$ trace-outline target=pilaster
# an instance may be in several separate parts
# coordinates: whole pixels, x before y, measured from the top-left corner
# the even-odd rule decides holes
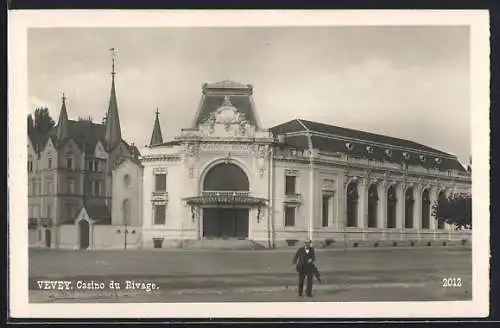
[[[422,192],[423,188],[421,184],[416,184],[414,187],[414,201],[415,199],[413,210],[413,224],[414,228],[419,230],[419,232],[422,228]]]
[[[387,180],[383,180],[379,183],[378,188],[378,190],[377,190],[379,198],[378,204],[378,208],[377,227],[380,228],[384,228],[386,227],[387,219],[387,198],[388,182]]]

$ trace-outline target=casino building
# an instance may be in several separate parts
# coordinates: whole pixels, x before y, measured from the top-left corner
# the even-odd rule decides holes
[[[224,239],[255,243],[269,248],[292,244],[297,240],[311,238],[315,243],[342,242],[356,243],[386,241],[425,241],[455,239],[460,233],[445,224],[440,226],[431,214],[431,205],[451,192],[471,193],[471,171],[464,168],[454,155],[411,141],[299,119],[294,119],[268,129],[261,126],[253,99],[253,86],[227,81],[203,85],[200,104],[190,127],[182,129],[174,140],[163,140],[157,111],[149,147],[140,150],[142,169],[142,187],[141,248],[166,248]]]

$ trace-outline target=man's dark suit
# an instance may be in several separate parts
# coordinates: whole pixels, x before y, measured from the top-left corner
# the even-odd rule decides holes
[[[299,275],[298,290],[300,296],[302,296],[303,290],[304,281],[307,276],[306,296],[312,296],[313,274],[314,270],[315,254],[314,249],[310,246],[308,253],[306,250],[305,245],[297,250],[293,259],[293,264],[296,264],[296,269]]]

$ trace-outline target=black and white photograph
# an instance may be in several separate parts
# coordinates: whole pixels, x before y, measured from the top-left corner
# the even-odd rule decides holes
[[[20,12],[10,14],[9,91],[9,206],[12,310],[21,316],[42,316],[50,311],[60,316],[145,317],[249,317],[411,317],[488,316],[489,270],[489,41],[487,12],[363,11],[260,11],[40,12]]]

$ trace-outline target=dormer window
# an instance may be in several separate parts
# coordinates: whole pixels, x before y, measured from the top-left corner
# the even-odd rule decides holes
[[[385,153],[388,158],[391,158],[392,156],[392,151],[391,149],[387,149],[386,148]]]
[[[420,155],[419,158],[422,163],[424,163],[426,159],[427,158],[423,155]]]
[[[440,163],[441,165],[442,160],[439,158],[435,158],[435,163],[439,165]]]
[[[66,168],[71,169],[73,169],[73,158],[71,157],[67,157],[66,160]]]
[[[51,169],[52,167],[52,158],[49,158],[48,161],[48,168]]]
[[[369,154],[372,154],[373,152],[374,151],[372,146],[367,146],[366,149]]]
[[[349,142],[345,144],[345,145],[347,149],[347,150],[352,151],[354,149],[354,145],[351,143]]]
[[[410,158],[410,154],[407,152],[403,152],[403,157],[405,160],[409,160]]]

